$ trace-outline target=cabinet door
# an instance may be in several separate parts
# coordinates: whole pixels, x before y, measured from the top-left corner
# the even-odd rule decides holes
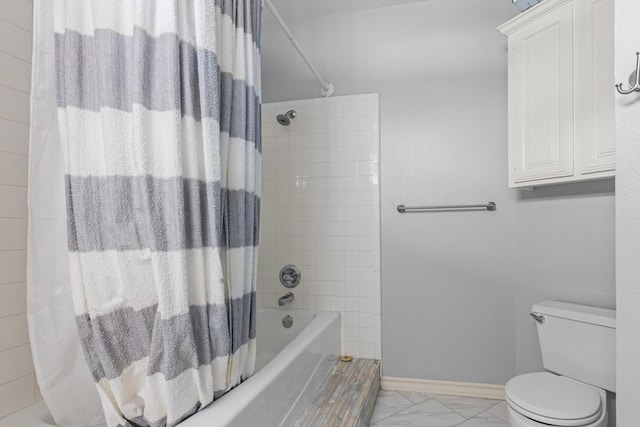
[[[578,35],[583,46],[578,57],[576,73],[576,87],[579,88],[576,99],[576,141],[580,149],[578,166],[582,175],[596,174],[615,170],[615,126],[614,53],[614,7],[613,0],[588,0],[575,4],[581,16]]]
[[[509,38],[509,172],[510,186],[531,185],[540,180],[548,184],[554,178],[573,176],[573,90],[573,51],[574,47],[573,20],[573,3],[565,3],[515,31]]]

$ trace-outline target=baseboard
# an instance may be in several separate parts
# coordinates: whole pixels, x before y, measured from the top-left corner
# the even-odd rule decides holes
[[[409,391],[431,394],[438,394],[480,398],[504,400],[504,385],[457,382],[450,381],[430,380],[406,378],[392,377],[381,377],[381,389],[386,390]]]

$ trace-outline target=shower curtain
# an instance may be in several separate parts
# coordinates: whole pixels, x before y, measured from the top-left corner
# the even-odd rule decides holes
[[[64,160],[64,178],[52,167],[49,182],[36,167],[30,167],[31,187],[30,251],[39,245],[53,253],[62,232],[61,211],[54,223],[38,223],[39,212],[38,183],[55,188],[62,182],[66,199],[68,267],[57,280],[69,279],[79,340],[109,426],[172,426],[216,399],[253,373],[255,362],[255,293],[260,195],[260,77],[259,62],[260,0],[36,0],[34,10],[43,22],[34,32],[34,71],[32,106],[50,108],[52,89],[45,81],[55,83],[60,146],[55,154]],[[56,420],[71,419],[69,425],[90,425],[71,414],[64,396],[55,395],[59,382],[42,378],[55,370],[36,367],[45,400]],[[32,146],[56,145],[55,122],[50,118],[44,123],[32,123]],[[50,289],[30,291],[30,307],[45,306],[52,298],[33,303],[39,295],[51,294]],[[38,265],[30,254],[30,277],[42,276],[47,265]],[[39,334],[44,319],[30,316],[31,338]],[[36,365],[44,364],[46,345],[33,352]],[[42,143],[36,127],[47,127],[47,144]],[[53,353],[73,350],[75,343],[64,348],[51,349]],[[46,287],[52,283],[30,281],[29,286]],[[59,283],[67,300],[69,285]]]

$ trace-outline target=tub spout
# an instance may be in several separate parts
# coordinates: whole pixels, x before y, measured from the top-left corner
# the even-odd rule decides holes
[[[295,298],[293,293],[292,292],[288,292],[288,293],[278,299],[278,304],[279,306],[283,306],[285,304],[293,301],[294,299]]]

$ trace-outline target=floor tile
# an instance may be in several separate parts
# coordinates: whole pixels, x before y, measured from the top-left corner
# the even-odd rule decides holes
[[[390,416],[373,423],[372,426],[385,426],[385,427],[397,425],[420,427],[451,427],[456,426],[464,422],[465,418],[451,410],[441,403],[433,399],[430,399],[414,405]]]
[[[371,424],[412,406],[412,402],[404,397],[399,393],[395,391],[380,390],[378,396],[371,420]]]
[[[459,414],[466,418],[470,418],[486,410],[499,403],[499,400],[484,399],[454,396],[438,395],[433,398],[435,399],[453,410]]]
[[[424,393],[407,391],[398,391],[401,395],[410,401],[414,404],[420,403],[433,397],[434,395]]]
[[[489,412],[485,411],[469,419],[463,423],[458,426],[460,427],[508,427],[507,421],[495,416]]]
[[[507,404],[505,401],[501,401],[501,402],[488,409],[487,412],[504,420],[508,420],[507,409]]]

